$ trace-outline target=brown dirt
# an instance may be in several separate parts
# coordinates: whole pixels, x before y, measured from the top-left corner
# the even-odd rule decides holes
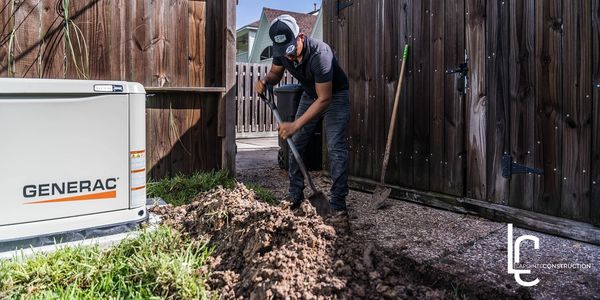
[[[219,189],[199,195],[192,204],[181,207],[164,207],[154,208],[154,212],[163,215],[164,223],[175,227],[195,238],[208,241],[215,247],[214,258],[210,265],[211,271],[209,285],[212,290],[218,290],[225,299],[247,299],[349,299],[454,298],[456,295],[421,284],[402,269],[402,265],[370,244],[358,239],[349,233],[347,226],[338,224],[332,225],[320,218],[306,201],[299,211],[293,212],[283,205],[275,206],[256,200],[254,192],[239,183],[234,190]],[[198,270],[205,273],[209,270]]]

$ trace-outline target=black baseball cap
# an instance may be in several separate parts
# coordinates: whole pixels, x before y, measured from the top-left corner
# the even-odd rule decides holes
[[[278,17],[272,21],[269,31],[269,35],[273,43],[273,57],[279,57],[295,53],[296,49],[296,40],[299,34],[299,27],[295,19],[289,15],[285,14]]]

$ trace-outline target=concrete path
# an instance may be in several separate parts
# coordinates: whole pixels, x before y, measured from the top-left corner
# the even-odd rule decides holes
[[[267,137],[265,138],[251,138],[237,139],[236,142],[238,152],[248,151],[267,150],[279,149],[278,141],[278,137]]]

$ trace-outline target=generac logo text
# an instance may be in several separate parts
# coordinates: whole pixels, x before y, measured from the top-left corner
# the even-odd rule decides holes
[[[57,196],[75,194],[95,192],[115,190],[117,186],[117,178],[109,178],[107,179],[86,180],[78,181],[73,181],[57,183],[48,183],[33,185],[25,185],[23,188],[23,197],[27,199],[38,197],[53,196]]]

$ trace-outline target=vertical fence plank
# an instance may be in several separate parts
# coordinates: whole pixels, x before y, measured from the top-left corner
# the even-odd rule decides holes
[[[17,4],[18,8],[15,12],[15,40],[13,54],[15,61],[15,77],[41,77],[40,63],[41,51],[40,35],[41,21],[41,0],[25,0]]]
[[[80,24],[88,29],[86,33],[87,44],[89,48],[84,50],[89,52],[89,58],[87,62],[82,62],[79,66],[84,72],[89,74],[89,79],[111,79],[112,68],[119,66],[118,57],[111,56],[112,52],[112,48],[119,46],[113,44],[111,28],[112,23],[119,23],[119,18],[112,19],[111,14],[114,5],[108,1],[101,1],[96,4],[88,8],[81,8],[90,12],[89,18],[82,19]],[[84,54],[80,52],[79,56],[84,60],[85,58]],[[95,51],[88,51],[93,48]],[[89,65],[89,67],[84,67],[84,65]],[[77,43],[74,39],[73,44]]]
[[[204,65],[205,49],[206,19],[205,15],[206,11],[206,1],[188,1],[189,21],[189,27],[188,39],[189,47],[188,51],[189,61],[189,71],[188,75],[189,79],[189,86],[198,87],[204,86],[205,64]]]
[[[413,70],[414,108],[414,147],[412,155],[414,168],[414,183],[413,187],[422,190],[429,190],[429,162],[428,158],[430,155],[429,139],[430,133],[430,92],[432,87],[430,80],[430,37],[429,39],[431,14],[429,5],[430,1],[417,1],[413,3],[413,51],[412,55],[414,60]]]
[[[464,116],[465,97],[457,91],[457,75],[449,75],[445,76],[444,91],[444,97],[445,101],[444,106],[445,113],[444,120],[444,144],[445,146],[443,158],[436,157],[432,163],[443,165],[444,169],[444,192],[448,194],[459,196],[464,196],[465,186],[465,160],[466,156],[465,143],[465,114]],[[444,70],[448,70],[456,68],[465,60],[465,22],[464,18],[465,10],[465,4],[464,0],[445,0],[445,15],[444,20],[445,26],[444,61]]]
[[[256,100],[256,104],[257,120],[257,130],[258,132],[262,132],[264,131],[265,123],[265,110],[263,102],[262,102],[258,96],[259,95],[254,95]],[[259,77],[261,78],[265,78],[266,76],[266,66],[264,65],[259,65],[259,73],[260,71]],[[252,81],[253,84],[256,81]]]
[[[109,52],[110,70],[109,79],[114,80],[127,80],[127,57],[130,52],[130,45],[128,42],[128,17],[127,12],[129,11],[128,7],[135,4],[130,1],[124,0],[113,0],[112,4],[109,11],[110,15],[107,17],[109,20],[109,31],[110,47]]]
[[[94,26],[101,26],[104,24],[91,24],[98,21],[94,16],[95,7],[99,3],[86,3],[82,1],[77,2],[71,1],[65,12],[61,4],[54,3],[61,14],[63,30],[62,36],[64,44],[65,64],[65,77],[68,79],[89,79],[91,74],[89,70],[97,65],[90,63],[91,59],[96,59],[102,56],[104,40],[96,41],[93,36]],[[94,54],[90,53],[87,49],[94,49]],[[102,68],[108,64],[105,63],[99,66]],[[63,16],[69,16],[69,21]],[[78,36],[80,42],[78,43]]]
[[[65,78],[64,42],[63,19],[60,17],[56,8],[56,0],[42,0],[42,14],[40,34],[41,38],[41,72],[43,78]]]
[[[486,61],[485,44],[486,40],[485,23],[485,13],[486,1],[482,0],[466,0],[466,44],[469,62],[470,86],[467,97],[466,112],[467,110],[467,154],[468,158],[467,165],[467,196],[476,199],[485,199],[486,195],[486,162],[485,158],[486,152],[486,106],[487,98],[485,86],[486,84],[486,76],[485,71]]]
[[[445,38],[444,33],[445,13],[445,1],[430,0],[431,14],[431,23],[430,34],[431,46],[430,50],[431,70],[431,100],[430,131],[430,153],[425,153],[426,162],[429,162],[430,172],[430,190],[437,192],[443,192],[444,178],[444,165],[438,163],[443,156],[445,147],[444,142],[444,117],[445,113],[444,108],[444,52]]]
[[[236,108],[237,112],[236,123],[236,132],[238,133],[242,132],[243,126],[243,107],[242,92],[242,88],[240,85],[242,84],[241,79],[242,81],[241,70],[242,66],[240,64],[236,64]]]
[[[510,103],[511,107],[510,134],[511,155],[513,160],[520,164],[534,167],[535,161],[535,149],[536,145],[535,126],[535,64],[533,52],[535,40],[535,2],[527,0],[510,2],[511,7],[510,64]],[[511,206],[529,210],[533,210],[534,198],[534,180],[538,175],[526,174],[514,174],[511,178],[509,203]]]
[[[247,87],[248,82],[248,78],[251,77],[252,70],[250,64],[245,64],[243,68],[243,74],[244,78],[243,83],[243,90],[244,112],[244,132],[251,132],[251,126],[252,122],[251,117],[251,106],[250,91],[248,85]]]
[[[561,151],[562,139],[559,124],[562,108],[562,98],[561,75],[562,71],[561,56],[561,35],[562,5],[561,0],[550,0],[536,3],[536,62],[537,102],[538,112],[536,124],[540,124],[538,132],[541,137],[541,153],[536,153],[536,157],[541,157],[544,170],[542,196],[534,204],[534,209],[539,212],[547,214],[558,215],[560,209],[561,189],[561,175],[559,169],[561,165]]]
[[[12,3],[9,1],[4,1],[0,10],[0,76],[4,77],[8,76],[10,67],[8,63],[9,55],[9,47],[11,34],[14,27],[14,17]]]
[[[399,113],[396,128],[397,132],[395,135],[392,149],[397,149],[390,160],[395,163],[390,165],[390,169],[396,169],[397,178],[390,176],[389,179],[399,183],[400,185],[409,187],[413,186],[414,178],[414,160],[410,159],[413,152],[414,128],[414,117],[413,110],[415,103],[413,95],[414,67],[415,58],[414,55],[414,49],[411,49],[408,61],[406,62],[404,84],[405,88],[401,92],[401,101],[399,104]],[[411,47],[415,39],[413,28],[413,13],[412,8],[417,0],[403,0],[397,2],[399,15],[396,19],[398,31],[398,49],[402,49],[407,42]]]
[[[593,121],[592,138],[592,188],[590,200],[591,223],[600,227],[600,0],[591,0],[592,24],[592,59],[593,101],[593,113],[592,117]]]
[[[151,41],[153,26],[151,19],[152,15],[151,12],[152,6],[149,0],[136,1],[129,4],[128,23],[130,27],[128,35],[129,39],[128,54],[130,58],[127,62],[127,75],[130,80],[142,83],[147,86],[152,86],[152,66],[151,59],[153,50]]]
[[[157,86],[185,86],[188,84],[187,55],[180,55],[177,53],[187,53],[188,35],[187,31],[177,29],[183,24],[186,29],[189,19],[179,17],[188,13],[187,5],[187,1],[179,0],[174,1],[164,1],[154,2],[155,6],[153,10],[154,18],[154,35],[151,42],[156,44],[154,55],[154,64],[156,68],[153,80],[153,84]]]
[[[501,161],[504,154],[508,154],[509,146],[509,94],[508,90],[509,84],[509,30],[511,18],[515,14],[513,2],[508,1],[489,1],[487,6],[486,25],[488,34],[486,38],[487,72],[488,103],[487,132],[487,139],[488,145],[486,154],[487,162],[487,200],[494,203],[503,204],[508,204],[509,184],[510,180],[503,178]]]
[[[591,63],[591,10],[590,1],[565,2],[563,4],[563,17],[564,23],[563,30],[563,59],[564,63],[563,84],[563,113],[561,117],[563,129],[562,193],[561,206],[561,216],[584,221],[589,221],[589,206],[590,182],[589,178],[591,139]]]
[[[258,119],[256,98],[252,91],[253,91],[251,87],[253,82],[254,82],[260,78],[260,67],[256,64],[252,64],[250,67],[250,73],[251,75],[246,78],[246,85],[247,93],[250,104],[250,120],[251,120],[250,124],[251,128],[250,127],[251,132],[256,132],[258,129]]]

